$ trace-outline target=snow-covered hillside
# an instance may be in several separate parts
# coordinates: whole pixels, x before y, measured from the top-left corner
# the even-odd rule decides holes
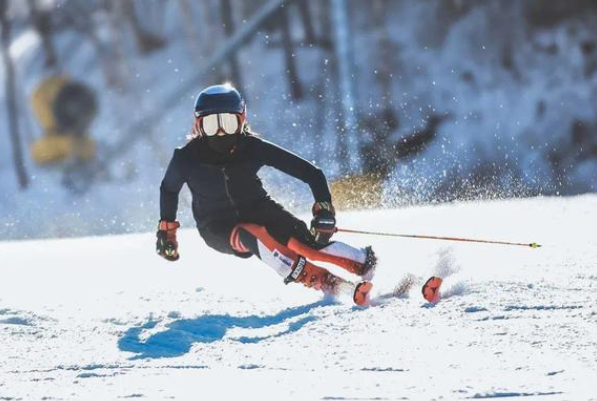
[[[383,122],[386,105],[397,119],[391,141],[398,141],[417,131],[424,130],[432,116],[450,116],[437,130],[437,138],[418,156],[396,162],[386,183],[384,203],[391,206],[481,196],[488,198],[525,196],[531,194],[577,194],[597,191],[597,55],[595,37],[597,14],[589,10],[582,16],[557,19],[555,24],[536,28],[527,17],[528,2],[386,1],[384,19],[390,50],[379,48],[379,23],[374,21],[373,8],[350,1],[355,73],[356,113],[362,118]],[[0,210],[4,224],[0,224],[0,239],[24,239],[141,232],[156,225],[159,183],[174,148],[183,144],[192,122],[192,100],[201,88],[215,83],[215,77],[206,77],[197,85],[189,85],[179,99],[164,107],[163,102],[178,92],[177,87],[194,80],[201,64],[192,58],[181,22],[180,2],[163,2],[160,30],[170,45],[152,55],[141,56],[129,34],[121,45],[126,56],[126,86],[108,89],[102,59],[93,45],[82,33],[68,30],[55,34],[55,45],[64,59],[63,71],[99,90],[100,113],[91,130],[100,145],[100,158],[117,149],[125,137],[136,139],[133,146],[109,164],[109,174],[102,174],[86,193],[75,196],[62,186],[63,172],[34,165],[26,149],[42,133],[30,110],[29,97],[48,71],[44,70],[40,40],[26,23],[14,32],[11,48],[17,67],[26,151],[26,165],[32,183],[28,191],[20,191],[14,173],[8,132],[0,126]],[[265,137],[320,164],[330,179],[338,178],[337,142],[341,135],[338,125],[341,95],[334,74],[335,55],[321,47],[304,45],[296,47],[296,64],[306,97],[300,101],[292,100],[279,47],[279,32],[262,31],[243,47],[239,57],[251,126]],[[305,210],[311,206],[310,194],[275,177],[269,180],[273,194],[291,203],[292,210]],[[209,32],[209,40],[200,39],[202,62],[223,42],[220,23],[197,27]],[[100,11],[93,15],[99,40],[108,40],[110,16]],[[126,131],[135,121],[161,116],[151,130]],[[297,13],[293,11],[293,38],[301,44],[304,36]],[[372,130],[362,127],[351,132],[366,142],[371,139]],[[388,57],[387,84],[380,83],[382,57]],[[194,20],[202,22],[201,7],[195,7]],[[6,107],[0,107],[0,120],[6,120]],[[4,93],[0,91],[0,104],[5,105]],[[180,218],[190,223],[190,214]],[[5,79],[0,66],[0,83]],[[151,7],[139,7],[150,14]],[[326,30],[317,23],[318,32]],[[314,18],[320,19],[313,6]]]
[[[322,299],[319,293],[294,285],[285,286],[274,272],[254,258],[245,261],[216,253],[205,246],[194,229],[183,230],[180,237],[181,261],[171,264],[154,255],[154,234],[0,243],[0,400],[81,399],[109,400],[116,399],[301,399],[350,400],[507,398],[570,400],[597,400],[593,384],[597,378],[597,241],[593,232],[597,214],[597,196],[588,195],[574,198],[545,198],[340,214],[339,226],[409,233],[465,236],[542,243],[540,249],[338,235],[340,239],[363,245],[371,242],[379,252],[380,264],[375,281],[377,291],[386,291],[408,273],[423,277],[436,273],[446,276],[443,299],[435,306],[425,303],[417,287],[404,297],[363,309],[338,301]]]

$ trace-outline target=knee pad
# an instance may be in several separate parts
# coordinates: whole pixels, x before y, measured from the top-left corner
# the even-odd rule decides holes
[[[364,254],[362,255],[356,249],[341,243],[335,242],[328,245],[323,250],[318,250],[300,242],[296,238],[291,238],[288,245],[289,249],[308,258],[309,260],[325,262],[334,264],[354,274],[359,274],[363,268],[363,263],[365,259]]]
[[[258,248],[257,243],[257,238],[244,228],[242,224],[238,224],[240,225],[235,226],[231,233],[230,238],[230,244],[233,250],[240,253],[247,253],[249,252],[258,256],[259,256]]]
[[[275,270],[282,278],[287,278],[291,273],[293,267],[299,258],[298,254],[291,250],[271,236],[265,228],[256,224],[242,223],[235,227],[231,236],[231,246],[236,250],[240,252],[245,251],[250,251]]]
[[[238,225],[235,226],[230,235],[230,245],[236,256],[243,258],[250,258],[254,254],[256,254],[256,250],[257,248],[255,239]]]

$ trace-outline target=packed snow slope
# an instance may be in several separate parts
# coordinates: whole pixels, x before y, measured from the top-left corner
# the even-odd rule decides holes
[[[381,262],[374,281],[379,292],[388,291],[408,273],[423,278],[435,273],[446,277],[443,299],[435,305],[425,303],[417,285],[410,293],[369,308],[358,308],[340,300],[323,299],[317,292],[294,285],[285,286],[275,273],[256,259],[242,260],[208,250],[192,227],[180,233],[181,260],[169,263],[154,255],[154,234],[0,243],[0,400],[74,399],[103,400],[134,398],[157,400],[323,399],[327,400],[404,399],[408,400],[507,398],[565,400],[597,400],[597,238],[594,231],[597,220],[597,195],[587,195],[573,198],[544,198],[340,213],[339,226],[407,233],[450,235],[542,243],[541,249],[339,235],[337,239],[360,245],[374,244]]]

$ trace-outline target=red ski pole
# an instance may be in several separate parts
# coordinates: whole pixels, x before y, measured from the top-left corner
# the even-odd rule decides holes
[[[406,238],[423,239],[438,240],[476,243],[495,244],[517,246],[523,246],[533,248],[538,248],[542,246],[536,243],[521,243],[501,241],[496,241],[477,239],[450,237],[440,236],[418,235],[406,234],[386,233],[366,231],[337,228],[335,232],[343,232],[348,233],[369,235],[384,236]]]

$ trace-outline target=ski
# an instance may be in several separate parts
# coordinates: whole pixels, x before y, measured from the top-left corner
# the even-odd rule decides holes
[[[440,288],[443,282],[443,278],[433,276],[427,280],[421,289],[423,297],[430,303],[437,303],[440,299]]]

